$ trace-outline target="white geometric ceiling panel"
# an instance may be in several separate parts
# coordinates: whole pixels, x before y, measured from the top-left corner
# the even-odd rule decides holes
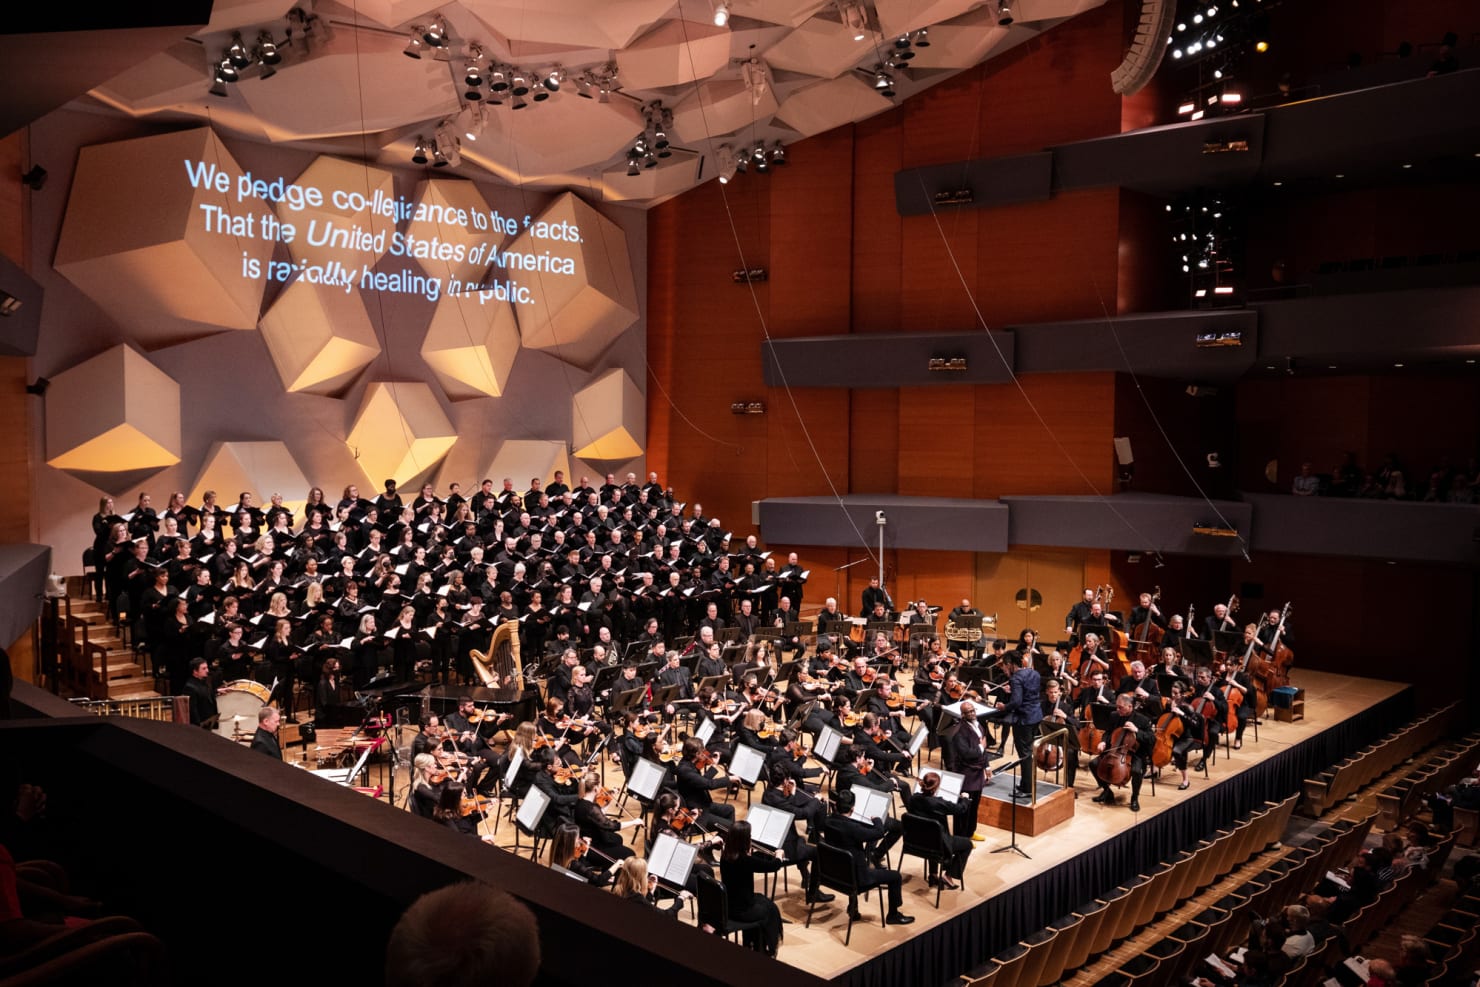
[[[869,38],[859,41],[854,41],[854,31],[836,20],[825,17],[813,17],[765,52],[763,59],[774,69],[824,78],[836,78],[865,60],[878,61],[878,53]]]
[[[93,90],[93,95],[109,104],[136,115],[163,110],[202,96],[208,83],[205,55],[200,44],[183,41],[137,64]]]
[[[346,30],[337,31],[312,56],[303,60],[286,60],[275,75],[268,79],[246,74],[233,89],[260,120],[274,141],[328,137],[408,126],[448,112],[458,102],[446,64],[427,59],[404,58],[404,36]],[[366,71],[366,59],[373,59],[373,71]]]
[[[729,31],[708,22],[671,20],[665,22],[616,55],[620,80],[625,88],[656,89],[687,84],[713,75],[728,64],[730,53]]]
[[[958,69],[974,66],[990,53],[1002,50],[1036,35],[1036,30],[1021,23],[1015,23],[1010,27],[999,27],[995,11],[984,8],[969,13],[949,22],[932,26],[929,30],[930,46],[916,49],[916,57],[911,63],[911,68],[930,69]]]
[[[881,33],[887,43],[901,35],[951,19],[983,4],[981,0],[875,0],[874,4]],[[930,40],[934,42],[932,30]]]
[[[602,172],[601,179],[606,191],[606,198],[611,201],[657,200],[676,195],[694,186],[699,181],[699,170],[704,157],[690,154],[677,154],[672,158],[659,162],[658,167],[641,169],[637,176],[629,175],[625,164]]]
[[[393,28],[432,13],[446,5],[440,0],[355,0],[354,9],[359,16],[368,18],[387,28]]]
[[[584,0],[463,0],[461,5],[511,41],[557,42],[588,48],[623,48],[652,26],[674,6],[672,0],[627,0],[594,3]]]
[[[462,294],[441,296],[437,304],[421,348],[421,354],[437,376],[447,396],[454,400],[481,397],[498,397],[502,395],[520,345],[520,337],[513,309],[507,302]]]
[[[496,266],[490,271],[493,277],[517,277],[533,294],[529,303],[520,303],[516,309],[523,346],[542,350],[583,369],[589,369],[604,350],[639,317],[636,289],[626,238],[621,228],[569,191],[553,200],[532,225],[510,244],[506,256],[530,255],[548,251],[565,263],[559,271],[504,270]],[[578,231],[576,242],[539,237],[542,222],[550,228]]]
[[[1012,10],[1017,20],[1037,22],[1042,21],[1056,21],[1083,13],[1103,5],[1106,0],[1022,0],[1021,4],[1012,4]]]
[[[599,161],[603,163],[624,150],[644,127],[639,110],[630,100],[614,98],[608,103],[563,94],[520,113],[505,108],[493,107],[483,132],[476,141],[465,141],[461,147],[464,160],[496,162],[510,174],[528,179],[569,172]]]
[[[769,118],[778,108],[773,88],[768,84],[756,102],[749,87],[741,80],[712,80],[699,86],[697,91],[673,109],[673,129],[682,142],[691,143],[731,133]]]
[[[212,35],[262,25],[285,18],[290,8],[299,5],[298,0],[215,0],[212,5],[210,19],[206,27],[197,33],[196,37],[208,37]]]
[[[53,265],[55,269],[132,331],[133,339],[148,350],[225,330],[254,328],[264,292],[264,280],[240,275],[248,262],[260,265],[271,255],[272,243],[260,237],[261,222],[272,214],[259,200],[238,201],[234,189],[243,171],[208,127],[83,147],[80,152]]]
[[[413,198],[419,206],[438,207],[427,211],[427,215],[439,218],[408,222],[405,233],[419,241],[434,241],[460,248],[465,259],[480,245],[486,243],[497,245],[505,238],[490,229],[480,231],[470,219],[474,213],[488,214],[489,208],[486,200],[473,182],[454,178],[431,178],[420,183]],[[483,273],[488,265],[486,259],[481,262],[441,260],[429,256],[416,259],[429,276],[442,279],[444,283],[455,280],[465,285],[481,283]]]
[[[834,6],[831,0],[733,0],[731,7],[731,18],[740,17],[795,27],[822,9]]]
[[[853,73],[839,78],[814,84],[794,93],[783,102],[775,116],[778,120],[807,137],[830,130],[847,122],[861,120],[893,107],[893,102],[879,94],[859,74]]]
[[[626,461],[642,455],[645,438],[645,404],[642,393],[630,376],[620,368],[612,368],[572,396],[573,453],[577,458],[601,462]]]
[[[294,180],[301,187],[324,191],[322,205],[296,209],[286,200],[277,204],[276,209],[280,221],[296,226],[296,235],[287,247],[294,260],[311,264],[326,265],[336,260],[353,273],[374,266],[389,247],[390,233],[396,226],[393,218],[370,208],[376,198],[388,202],[395,200],[394,176],[392,172],[361,162],[321,156]],[[334,191],[351,193],[358,198],[343,201],[365,204],[357,211],[334,206]],[[353,236],[357,230],[365,236]]]

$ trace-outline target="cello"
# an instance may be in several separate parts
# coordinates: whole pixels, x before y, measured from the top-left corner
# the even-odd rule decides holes
[[[1272,669],[1268,679],[1269,687],[1289,687],[1289,670],[1294,661],[1293,651],[1281,641],[1293,605],[1288,601],[1283,608],[1276,629],[1269,646]]]
[[[1238,667],[1237,671],[1246,673],[1255,687],[1256,715],[1262,717],[1267,707],[1268,697],[1268,685],[1270,678],[1270,665],[1264,656],[1256,653],[1259,647],[1258,632],[1267,625],[1267,617],[1261,613],[1261,619]],[[1241,702],[1243,695],[1242,690],[1234,686],[1231,675],[1229,676],[1231,688],[1229,703],[1233,706],[1232,691],[1238,690]]]
[[[1148,665],[1153,663],[1149,658],[1157,653],[1157,647],[1163,639],[1165,631],[1153,621],[1153,613],[1160,598],[1160,588],[1158,584],[1151,596],[1150,604],[1146,609],[1145,619],[1136,631],[1137,635],[1131,649],[1132,657],[1139,659]]]
[[[1116,787],[1123,787],[1131,778],[1131,757],[1138,751],[1140,742],[1138,734],[1133,724],[1128,723],[1112,730],[1105,752],[1099,757],[1096,767],[1096,777],[1104,784]]]

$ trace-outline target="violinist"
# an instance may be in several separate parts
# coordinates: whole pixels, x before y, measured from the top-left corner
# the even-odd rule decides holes
[[[863,700],[859,704],[860,711],[875,714],[886,728],[897,735],[908,735],[902,724],[905,714],[905,698],[899,694],[895,681],[891,677],[876,676],[873,689],[863,694]]]
[[[849,790],[842,790],[836,794],[836,811],[827,817],[824,824],[825,836],[829,843],[847,851],[853,859],[855,875],[859,889],[869,890],[887,884],[890,909],[886,917],[887,924],[904,925],[913,923],[914,918],[901,912],[902,900],[900,871],[882,867],[887,853],[880,841],[890,846],[896,837],[889,837],[884,818],[876,818],[866,823],[851,818],[857,797]],[[850,897],[848,911],[851,920],[861,920],[855,897]],[[899,826],[898,820],[890,820]]]
[[[952,803],[939,795],[940,777],[936,771],[927,771],[922,777],[919,791],[909,797],[906,810],[913,815],[937,819],[946,831],[942,838],[952,857],[944,864],[943,873],[933,859],[929,865],[928,882],[930,886],[939,886],[947,890],[957,890],[973,845],[972,838],[951,834],[951,830],[959,834],[968,824],[974,829],[975,819],[963,820],[963,815],[970,811],[969,805],[961,801]]]
[[[942,640],[932,637],[922,661],[918,664],[913,685],[913,694],[916,701],[915,713],[928,730],[934,732],[939,714],[937,708],[941,695],[941,686],[950,668],[951,658],[946,654]]]
[[[821,777],[823,770],[819,767],[808,767],[807,763],[810,753],[799,733],[788,726],[781,731],[780,744],[767,755],[768,768],[781,771],[805,787],[807,780]]]
[[[419,731],[410,744],[410,753],[413,759],[422,754],[430,754],[440,761],[453,752],[453,747],[437,714],[429,714],[419,719]]]
[[[601,785],[599,773],[588,770],[578,784],[578,801],[574,804],[573,815],[581,834],[589,843],[593,851],[614,862],[633,856],[635,852],[624,841],[621,831],[641,825],[641,817],[622,820],[609,814],[604,809],[613,799],[613,793]]]
[[[853,746],[856,751],[862,751],[869,761],[880,768],[881,772],[892,770],[908,775],[910,771],[911,756],[893,740],[892,721],[882,719],[875,712],[863,713],[862,722],[854,737]],[[904,783],[898,779],[893,779],[896,788],[907,794]]]
[[[768,715],[773,715],[781,703],[783,697],[773,690],[762,688],[757,674],[753,671],[745,673],[740,680],[742,684],[742,699],[749,708],[759,710]]]
[[[610,731],[609,725],[595,716],[595,700],[592,688],[592,677],[585,666],[579,665],[572,669],[571,684],[567,694],[566,711],[569,716],[585,724],[584,733],[588,736],[604,735]]]
[[[560,823],[554,830],[550,840],[547,861],[551,868],[573,874],[596,886],[603,886],[611,881],[603,860],[592,859],[589,842],[582,836],[579,827],[572,823]]]
[[[618,755],[624,777],[630,778],[638,760],[646,755],[646,741],[652,738],[646,734],[650,731],[655,733],[658,727],[644,727],[641,713],[634,709],[630,709],[621,715],[622,734],[618,742]]]
[[[564,771],[549,747],[542,747],[533,751],[528,757],[533,773],[531,784],[549,797],[550,804],[541,821],[539,829],[541,835],[550,836],[559,823],[573,822],[574,807],[579,798],[575,786],[569,782],[561,783],[556,776],[557,769]]]
[[[412,796],[409,808],[413,814],[429,819],[433,819],[443,791],[447,787],[448,777],[446,771],[439,767],[434,756],[429,753],[420,753],[413,756]]]
[[[1228,708],[1226,698],[1222,690],[1213,685],[1211,669],[1205,667],[1197,669],[1192,703],[1198,710],[1203,722],[1203,732],[1199,735],[1202,747],[1200,760],[1195,764],[1193,770],[1202,771],[1207,758],[1212,755],[1227,719]]]
[[[649,907],[675,915],[692,895],[686,890],[681,891],[666,905],[660,907],[657,903],[658,882],[656,877],[648,875],[646,858],[634,856],[624,860],[618,865],[613,890],[616,897],[626,900],[637,901]]]
[[[683,807],[699,811],[697,825],[703,829],[712,829],[717,825],[728,826],[735,820],[735,808],[730,803],[715,803],[710,792],[733,787],[730,778],[717,776],[717,769],[712,757],[696,737],[688,737],[683,741],[681,758],[676,769],[677,790]]]
[[[1043,714],[1042,723],[1053,729],[1066,726],[1068,732],[1063,741],[1065,783],[1067,788],[1074,790],[1080,749],[1079,736],[1080,722],[1067,697],[1063,687],[1057,679],[1049,678],[1044,685]]]
[[[1157,713],[1160,709],[1160,696],[1159,687],[1155,679],[1149,676],[1144,662],[1137,660],[1130,664],[1130,673],[1122,679],[1117,689],[1117,694],[1129,694],[1137,708],[1150,707]]]
[[[853,727],[848,725],[848,719],[854,719],[854,726],[860,718],[852,712],[850,699],[847,695],[840,693],[831,697],[829,709],[820,703],[808,717],[803,725],[806,731],[815,735],[821,733],[823,727],[830,727],[847,739],[852,737]]]
[[[464,696],[459,698],[456,712],[448,715],[445,724],[456,747],[470,757],[467,787],[482,791],[492,787],[495,778],[489,770],[498,757],[486,741],[481,728],[486,723],[501,723],[513,718],[511,714],[504,713],[498,714],[479,712],[472,697]]]
[[[779,737],[773,735],[762,737],[761,733],[766,730],[768,722],[766,713],[762,709],[751,708],[745,710],[735,730],[737,742],[766,754],[769,761],[770,756],[780,745]]]
[[[1183,727],[1181,735],[1172,743],[1172,762],[1181,775],[1178,790],[1187,790],[1190,785],[1188,774],[1188,756],[1191,750],[1202,745],[1202,719],[1190,702],[1190,691],[1181,680],[1174,680],[1171,685],[1171,694],[1167,711],[1181,720]]]
[[[791,812],[796,820],[804,820],[809,834],[819,832],[826,815],[826,807],[823,801],[801,789],[796,779],[779,767],[773,767],[762,800],[764,805]],[[808,889],[807,903],[825,903],[834,900],[835,896],[820,889],[813,891],[810,870],[818,852],[810,842],[800,838],[794,823],[784,838],[780,850],[788,862],[797,866],[804,887]]]
[[[749,821],[737,821],[724,835],[724,847],[721,855],[720,870],[728,901],[728,914],[732,920],[753,924],[754,928],[742,934],[744,943],[747,947],[774,957],[779,946],[782,922],[778,907],[770,898],[754,893],[754,875],[778,871],[786,862],[773,855],[752,853],[751,828]]]
[[[704,717],[714,722],[715,729],[708,742],[709,748],[717,752],[729,751],[730,743],[729,735],[733,726],[746,708],[743,702],[728,699],[723,692],[715,689],[711,686],[704,686],[700,691],[698,697],[698,706]]]
[[[852,701],[856,701],[858,696],[872,687],[881,674],[878,670],[870,666],[868,658],[862,654],[858,654],[853,658],[852,666],[845,676],[842,691],[848,695]]]
[[[1116,697],[1116,704],[1111,729],[1099,745],[1098,756],[1093,759],[1090,766],[1102,791],[1093,801],[1107,805],[1116,805],[1116,798],[1109,784],[1100,776],[1099,767],[1103,760],[1115,730],[1126,726],[1134,735],[1136,750],[1128,753],[1129,777],[1131,788],[1131,799],[1129,805],[1132,812],[1140,812],[1139,794],[1151,751],[1154,743],[1154,729],[1151,723],[1143,714],[1136,712],[1131,693],[1122,693]]]
[[[878,748],[860,731],[857,739],[845,750],[840,749],[837,772],[831,785],[834,791],[846,790],[856,785],[880,791],[897,792],[906,796],[911,788],[904,779],[886,773],[870,755],[870,751],[878,752]],[[891,846],[902,834],[902,828],[897,820],[891,819]],[[898,835],[893,831],[898,828]]]

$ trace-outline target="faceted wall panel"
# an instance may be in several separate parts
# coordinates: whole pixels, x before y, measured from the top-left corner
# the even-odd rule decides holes
[[[687,84],[707,78],[728,64],[730,53],[730,38],[728,29],[715,26],[712,22],[682,21],[676,19],[665,22],[616,55],[619,76],[625,88],[654,89]]]
[[[206,454],[205,463],[188,497],[188,504],[201,504],[205,491],[214,490],[222,504],[235,504],[241,492],[252,492],[258,505],[267,505],[275,492],[282,495],[284,505],[295,513],[294,528],[301,527],[301,513],[311,484],[284,443],[276,441],[214,442]]]
[[[181,444],[180,388],[177,382],[128,345],[118,345],[53,377],[46,395],[46,452],[48,465],[71,472],[121,473],[162,468],[179,463]]]
[[[642,455],[645,438],[645,403],[642,393],[630,376],[617,367],[606,372],[572,397],[574,455],[581,459],[603,461],[630,460]]]
[[[579,242],[540,239],[537,224],[527,229],[509,245],[509,253],[536,256],[547,252],[572,261],[571,274],[532,270],[509,271],[495,266],[492,276],[516,278],[533,291],[532,299],[517,306],[519,328],[524,346],[544,350],[571,364],[589,370],[601,353],[639,316],[637,294],[626,239],[621,229],[571,192],[557,197],[537,219],[549,228],[577,229]]]
[[[57,270],[130,331],[131,339],[148,350],[225,330],[255,327],[263,295],[263,280],[241,275],[249,259],[260,264],[270,255],[272,243],[244,230],[260,231],[263,217],[272,215],[257,199],[239,204],[234,193],[241,169],[210,129],[204,128],[92,146],[81,149],[54,261]],[[207,186],[207,175],[224,175],[228,194]],[[196,188],[188,175],[186,162],[193,162]]]
[[[360,294],[298,280],[283,290],[261,321],[261,332],[286,390],[328,395],[340,388],[378,356],[382,350]]]
[[[334,207],[332,196],[326,194],[322,206],[295,210],[286,202],[278,203],[278,219],[296,226],[298,234],[287,247],[294,261],[322,265],[336,260],[355,275],[365,267],[374,267],[389,245],[389,238],[396,225],[392,218],[369,207],[379,197],[380,201],[395,201],[394,176],[390,171],[365,164],[325,156],[317,159],[295,180],[298,185],[322,190],[348,192],[363,198],[366,206],[358,211]],[[379,249],[365,246],[372,243],[379,244]]]
[[[529,490],[529,481],[536,476],[546,485],[552,482],[554,472],[558,470],[566,473],[566,483],[571,483],[568,449],[566,443],[556,440],[511,439],[503,442],[481,477],[492,478],[497,488],[505,477],[512,480],[517,491]]]
[[[485,243],[500,244],[506,238],[489,229],[480,231],[472,226],[471,213],[488,213],[488,203],[473,182],[451,179],[433,179],[421,182],[416,195],[416,203],[437,207],[431,214],[449,214],[459,210],[469,215],[469,223],[461,226],[454,223],[415,221],[408,223],[406,232],[420,241],[435,241],[461,247],[466,257],[477,247]],[[460,262],[420,258],[416,260],[428,276],[442,279],[445,285],[452,278],[464,284],[479,284],[488,265],[484,250],[481,263]]]
[[[395,479],[399,485],[404,485],[437,464],[456,441],[457,434],[428,384],[377,382],[369,385],[346,442],[365,476],[374,489],[379,489],[385,479]]]
[[[458,399],[502,395],[520,345],[520,339],[513,309],[508,303],[490,299],[483,303],[477,295],[442,296],[438,302],[421,348],[421,355],[436,374],[449,398]]]

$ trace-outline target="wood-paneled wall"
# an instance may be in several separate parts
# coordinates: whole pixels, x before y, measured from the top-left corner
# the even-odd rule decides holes
[[[0,357],[0,543],[27,542],[32,540],[32,518],[31,471],[28,441],[31,426],[30,403],[36,400],[24,392],[29,380],[28,360],[20,357]],[[20,131],[0,139],[0,252],[24,268],[28,262],[28,191],[19,180],[28,166],[25,132]],[[14,677],[26,681],[32,680],[33,653],[28,633],[19,642],[7,643]]]

